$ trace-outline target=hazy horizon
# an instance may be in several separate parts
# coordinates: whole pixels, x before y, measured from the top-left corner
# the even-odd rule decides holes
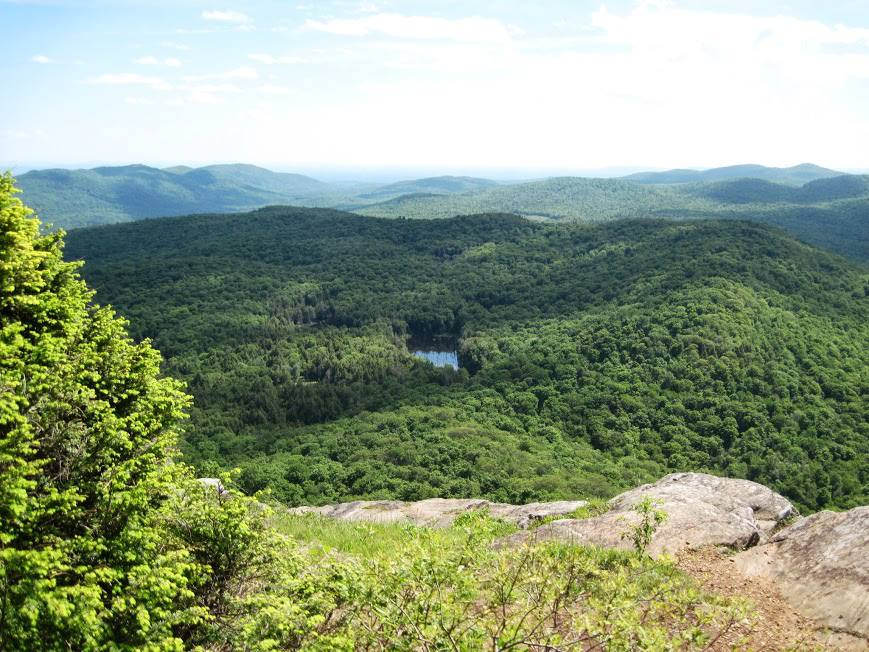
[[[83,161],[117,163],[245,161],[280,170],[402,171],[400,176],[415,176],[420,169],[452,173],[497,170],[512,177],[588,171],[705,168],[753,162],[781,168],[808,161],[839,170],[864,169],[869,126],[869,6],[852,0],[824,3],[795,0],[748,1],[652,0],[558,0],[541,7],[525,3],[437,2],[418,0],[338,0],[309,4],[262,0],[129,2],[125,0],[0,0],[0,14],[8,36],[0,45],[9,75],[1,91],[5,121],[0,131],[0,160],[20,169],[44,160],[66,168]]]
[[[73,170],[135,165],[142,165],[162,169],[178,166],[201,167],[210,165],[241,164],[253,165],[276,172],[300,174],[331,183],[387,183],[431,177],[448,176],[461,176],[485,178],[505,182],[512,182],[562,176],[609,178],[621,177],[640,172],[659,172],[674,169],[658,166],[618,166],[602,168],[575,169],[567,168],[535,169],[507,168],[487,168],[449,169],[429,167],[343,167],[339,165],[300,167],[277,164],[266,164],[230,160],[192,163],[179,162],[147,162],[135,161],[125,162],[95,161],[67,164],[54,164],[50,162],[39,162],[17,165],[0,165],[0,171],[10,170],[16,177],[33,170],[58,169]],[[848,174],[860,174],[869,173],[869,168],[852,169],[821,166]],[[710,166],[681,166],[677,169],[704,171],[713,168]],[[744,162],[733,165],[766,165],[762,163]],[[766,166],[771,167],[793,167],[789,166]]]

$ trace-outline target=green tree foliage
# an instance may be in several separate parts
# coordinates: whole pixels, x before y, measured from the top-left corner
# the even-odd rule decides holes
[[[75,264],[61,261],[61,234],[39,235],[37,221],[15,196],[9,175],[0,177],[0,352],[0,622],[0,648],[9,650],[114,648],[131,649],[146,645],[158,650],[181,645],[172,632],[177,621],[194,616],[183,608],[192,596],[187,584],[192,567],[184,552],[167,546],[154,520],[154,506],[172,492],[173,467],[166,463],[176,439],[177,424],[188,401],[177,381],[158,376],[159,356],[147,343],[133,344],[120,321],[108,310],[88,306],[92,294],[78,277]]]
[[[482,215],[443,220],[382,220],[323,210],[273,208],[239,216],[198,216],[74,231],[67,252],[88,261],[84,271],[99,293],[129,317],[135,336],[151,336],[167,355],[165,370],[188,381],[196,400],[183,450],[203,474],[239,465],[241,486],[251,492],[269,487],[286,504],[318,503],[357,498],[485,497],[508,502],[609,495],[673,470],[703,470],[756,480],[783,492],[805,511],[867,502],[867,391],[869,299],[866,269],[801,244],[772,229],[743,222],[620,221],[596,226],[542,224],[507,215]],[[408,355],[407,335],[456,337],[462,370],[435,369]]]
[[[660,525],[666,521],[667,513],[658,507],[658,503],[647,496],[634,506],[634,511],[640,515],[640,521],[628,531],[622,534],[622,538],[631,540],[637,553],[641,555],[645,554],[652,540],[654,534]]]
[[[256,166],[235,164],[231,165],[212,165],[194,169],[181,167],[160,169],[142,165],[103,167],[86,170],[51,169],[30,171],[20,176],[18,182],[27,203],[39,211],[41,217],[56,226],[66,229],[83,226],[197,212],[245,210],[271,204],[299,202],[334,192],[333,188],[312,178],[296,174],[276,173]]]
[[[860,260],[869,260],[869,229],[865,218],[869,201],[869,176],[848,175],[806,164],[784,169],[747,165],[702,171],[677,170],[663,173],[643,173],[620,179],[565,177],[509,184],[468,177],[434,177],[379,186],[335,187],[300,175],[276,173],[250,165],[217,165],[194,169],[179,167],[162,170],[141,165],[96,168],[91,170],[45,170],[28,172],[19,179],[27,201],[38,209],[43,217],[61,229],[188,213],[225,212],[278,204],[331,207],[379,217],[447,218],[462,214],[508,212],[543,220],[594,223],[624,218],[715,219],[743,219],[780,226],[802,240]]]

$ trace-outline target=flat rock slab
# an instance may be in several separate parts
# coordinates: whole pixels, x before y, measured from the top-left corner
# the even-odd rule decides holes
[[[342,520],[384,523],[402,522],[435,527],[447,527],[460,515],[471,510],[488,509],[492,516],[515,524],[521,528],[527,528],[532,524],[548,517],[566,516],[588,503],[584,501],[563,501],[532,503],[524,505],[516,505],[496,503],[481,499],[448,499],[435,498],[414,502],[408,502],[388,500],[376,501],[357,501],[319,507],[299,507],[290,509],[289,513],[302,514],[311,513]]]
[[[504,544],[516,544],[532,539],[552,539],[570,541],[578,544],[627,549],[633,545],[630,539],[625,537],[641,520],[633,508],[648,496],[668,515],[666,521],[659,526],[652,539],[648,552],[655,556],[688,548],[692,549],[710,545],[721,545],[741,550],[757,544],[767,537],[779,523],[795,515],[796,511],[789,501],[762,485],[745,480],[723,478],[699,473],[678,473],[666,476],[654,484],[647,484],[619,495],[610,501],[610,511],[600,516],[580,520],[568,519],[555,521],[528,533],[520,533],[504,540]]]
[[[786,600],[800,612],[836,632],[853,635],[869,649],[869,507],[863,506],[842,513],[823,511],[804,518],[774,534],[767,543],[738,554],[734,559],[735,567],[750,577],[760,576],[772,580]]]

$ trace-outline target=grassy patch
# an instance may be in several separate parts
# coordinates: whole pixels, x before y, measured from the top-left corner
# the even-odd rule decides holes
[[[745,604],[708,594],[671,563],[628,552],[550,542],[496,549],[491,542],[516,530],[513,525],[492,518],[484,509],[463,513],[450,528],[428,528],[398,523],[384,524],[341,521],[313,515],[277,515],[273,527],[288,538],[315,585],[330,596],[341,596],[329,611],[341,617],[304,634],[304,647],[324,641],[347,640],[349,647],[385,649],[528,649],[547,648],[578,650],[597,647],[608,649],[702,649],[715,637],[751,616]],[[606,504],[599,500],[571,516],[586,518],[606,511]]]
[[[469,511],[459,516],[451,528],[430,528],[407,523],[381,523],[344,521],[312,514],[298,515],[278,512],[273,523],[275,529],[316,554],[333,553],[356,556],[371,560],[384,560],[400,556],[410,547],[423,544],[446,549],[461,545],[471,531],[488,539],[504,536],[516,531],[516,526],[499,519],[493,519],[485,509]]]
[[[552,522],[565,519],[583,519],[595,517],[603,514],[610,510],[609,501],[599,498],[590,498],[586,504],[567,514],[561,515],[553,515],[545,517],[534,522],[531,527],[535,529]]]

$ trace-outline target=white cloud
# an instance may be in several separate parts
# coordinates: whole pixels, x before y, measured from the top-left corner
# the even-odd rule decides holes
[[[236,24],[240,25],[252,23],[251,17],[239,11],[229,10],[205,10],[201,15],[204,20]]]
[[[90,78],[88,81],[93,84],[102,85],[136,85],[149,86],[156,90],[171,90],[171,85],[161,78],[157,77],[141,75],[136,73],[109,73]]]
[[[354,19],[305,20],[304,29],[337,35],[352,36],[382,35],[394,38],[417,40],[447,40],[467,42],[509,42],[518,31],[495,19],[476,17],[450,19],[428,16],[408,16],[391,13],[381,13]]]
[[[169,67],[180,67],[182,64],[180,60],[172,57],[161,60],[153,56],[144,56],[134,60],[134,63],[141,65],[149,65],[154,66],[161,65]]]
[[[188,51],[191,49],[188,45],[170,41],[164,41],[159,44],[165,48],[172,49],[180,51]]]
[[[193,82],[216,80],[253,80],[258,79],[259,75],[256,69],[245,66],[244,66],[218,73],[214,73],[202,75],[184,77],[184,81]]]
[[[259,87],[258,89],[261,93],[269,95],[287,95],[290,93],[290,89],[282,86],[269,84],[266,84]]]
[[[853,28],[840,25],[831,26],[820,22],[779,15],[770,17],[684,10],[672,6],[643,2],[633,11],[625,15],[612,14],[604,7],[593,14],[592,24],[604,32],[607,43],[628,46],[635,54],[676,59],[693,56],[719,60],[725,59],[742,62],[749,60],[780,65],[811,59],[823,61],[829,56],[840,57],[827,49],[831,46],[859,46],[865,49],[864,54],[869,54],[869,29]]]
[[[241,93],[241,88],[233,84],[222,83],[224,84],[202,84],[189,87],[188,90],[195,92],[214,94],[237,93]]]
[[[47,64],[55,62],[50,57],[40,54],[32,56],[31,61],[41,64]]]
[[[252,54],[248,54],[248,59],[267,65],[284,64],[295,64],[304,63],[305,59],[301,57],[285,55],[279,56],[274,56],[263,53],[254,53]]]
[[[232,84],[198,84],[189,86],[184,89],[186,103],[203,104],[217,104],[223,102],[223,96],[229,94],[238,94],[242,92],[240,88]]]
[[[4,130],[3,135],[7,138],[14,140],[41,140],[46,138],[47,134],[43,129],[38,128],[34,129],[10,129]]]
[[[869,144],[865,79],[869,76],[869,43],[864,30],[786,17],[765,17],[705,11],[687,11],[668,4],[642,2],[625,11],[600,9],[587,22],[561,26],[556,44],[514,35],[506,28],[473,41],[439,23],[424,38],[401,22],[384,22],[378,17],[308,23],[306,28],[351,36],[387,36],[360,41],[345,59],[367,72],[361,85],[347,86],[345,98],[312,96],[302,81],[293,104],[246,126],[244,145],[250,157],[279,160],[290,144],[280,135],[291,111],[294,120],[321,128],[292,135],[294,149],[326,164],[338,160],[368,166],[400,163],[450,167],[500,165],[547,168],[600,167],[631,164],[669,167],[736,163],[750,160],[783,166],[807,160],[856,167]],[[386,67],[398,71],[384,75],[374,73]]]

